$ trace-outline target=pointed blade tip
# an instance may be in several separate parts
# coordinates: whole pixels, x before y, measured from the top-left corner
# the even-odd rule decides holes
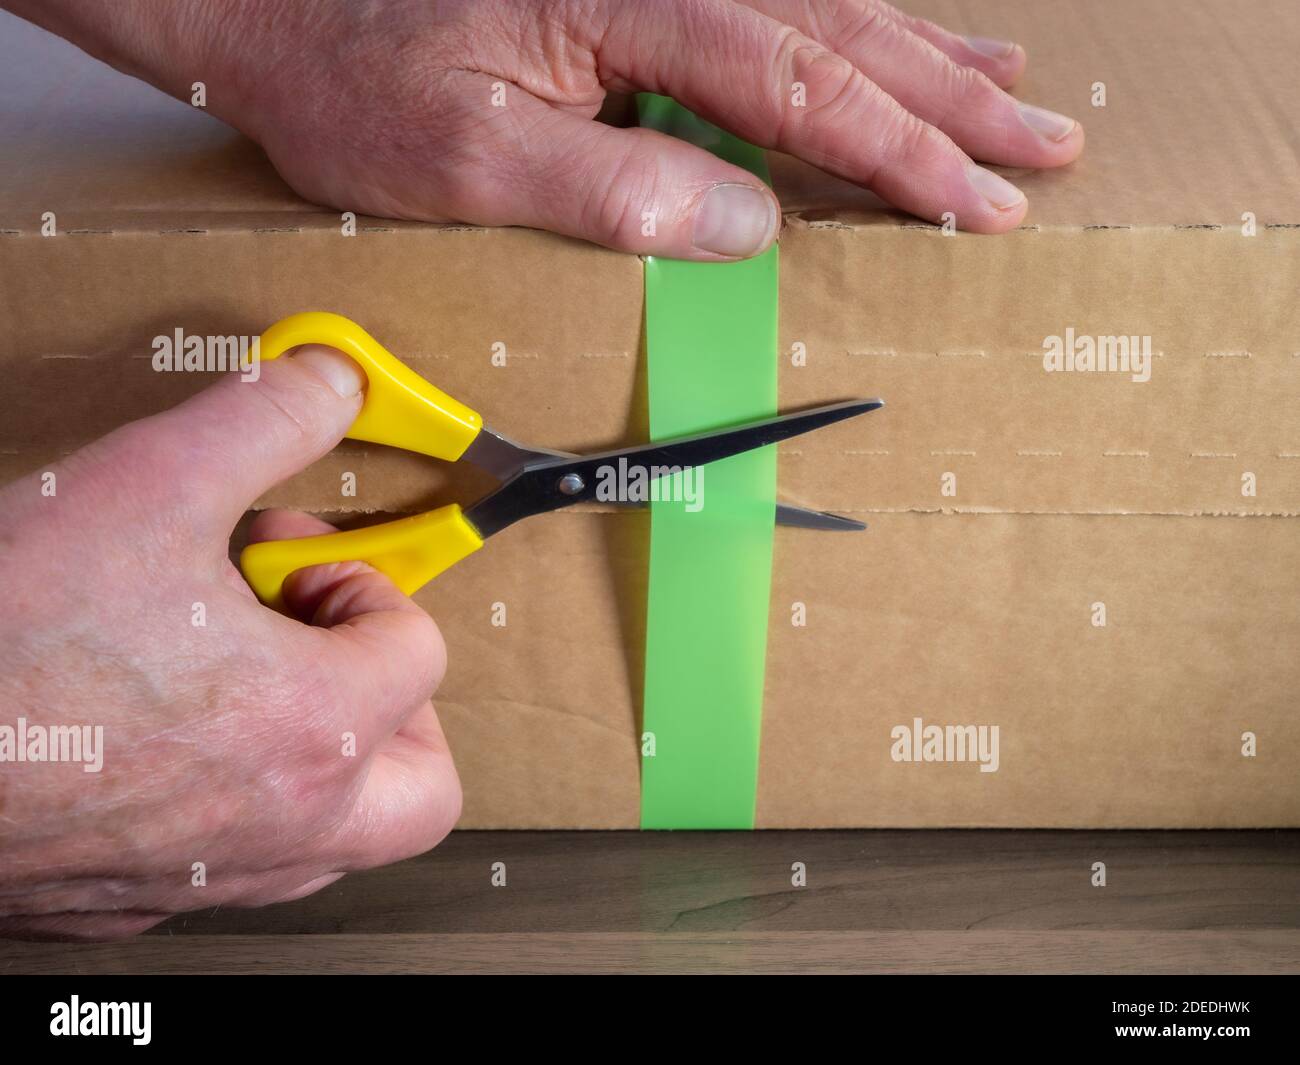
[[[847,532],[865,531],[868,527],[865,523],[825,511],[813,510],[784,503],[778,502],[776,508],[776,524],[782,526],[807,529],[816,531]]]

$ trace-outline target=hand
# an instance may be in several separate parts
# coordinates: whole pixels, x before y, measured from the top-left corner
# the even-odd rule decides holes
[[[0,933],[102,937],[135,933],[176,912],[221,905],[258,905],[301,897],[353,870],[387,863],[427,850],[442,839],[460,815],[459,781],[429,697],[443,674],[446,653],[436,625],[385,577],[359,562],[317,567],[294,574],[286,588],[288,603],[310,626],[261,607],[227,557],[231,531],[244,510],[266,489],[318,458],[339,440],[360,409],[361,372],[339,352],[313,347],[263,365],[256,384],[229,378],[167,413],[125,426],[53,467],[0,489],[0,585],[7,601],[0,617],[0,740],[24,718],[28,737],[58,726],[89,726],[81,762],[0,760]],[[253,523],[252,539],[282,538],[332,530],[301,513],[265,512]]]
[[[878,0],[465,0],[459,3],[395,0],[382,4],[301,0],[230,0],[158,5],[146,0],[123,0],[108,14],[68,10],[71,0],[3,0],[120,66],[185,97],[196,79],[208,85],[209,109],[259,141],[284,179],[307,199],[345,210],[402,218],[535,226],[627,251],[706,260],[756,255],[775,239],[781,217],[774,197],[752,174],[653,130],[616,128],[593,121],[607,92],[663,92],[746,140],[800,157],[932,222],[951,211],[960,228],[989,234],[1015,228],[1028,210],[1023,193],[971,159],[1019,167],[1053,167],[1069,162],[1083,149],[1083,129],[1073,120],[1017,101],[1004,91],[1025,68],[1024,50],[1009,42],[960,37]]]

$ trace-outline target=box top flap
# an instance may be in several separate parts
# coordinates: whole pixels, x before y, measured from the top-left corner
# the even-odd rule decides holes
[[[1290,0],[1228,0],[1192,5],[1175,0],[1134,0],[1121,4],[1075,4],[1060,0],[1006,0],[975,11],[960,0],[923,0],[908,7],[954,30],[1016,39],[1028,50],[1030,66],[1015,95],[1081,120],[1089,143],[1080,161],[1058,171],[1004,171],[1031,199],[1026,226],[1237,226],[1247,210],[1263,224],[1300,224],[1300,131],[1294,119],[1300,92],[1300,26]],[[0,13],[0,134],[9,163],[0,170],[0,230],[38,232],[41,212],[55,210],[64,230],[254,229],[337,225],[338,214],[306,203],[287,188],[255,145],[204,112],[109,69],[67,43],[10,15]],[[917,225],[911,217],[884,207],[870,193],[784,158],[773,165],[785,210],[856,226]],[[1240,60],[1206,59],[1206,44],[1213,41],[1216,55]],[[1093,106],[1103,86],[1106,106]]]

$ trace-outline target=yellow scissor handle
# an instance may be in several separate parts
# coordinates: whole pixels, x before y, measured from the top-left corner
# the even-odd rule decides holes
[[[481,415],[440,390],[405,365],[354,321],[329,312],[305,312],[289,316],[269,328],[259,339],[259,359],[271,360],[302,344],[319,344],[337,348],[358,362],[369,380],[363,407],[346,435],[350,438],[393,446],[450,461],[458,460],[483,427]]]
[[[284,611],[283,584],[290,574],[303,567],[346,561],[363,561],[389,576],[405,594],[410,594],[482,546],[483,540],[463,514],[459,504],[450,504],[437,510],[365,528],[294,539],[261,542],[247,546],[241,553],[240,566],[247,581],[263,604]]]

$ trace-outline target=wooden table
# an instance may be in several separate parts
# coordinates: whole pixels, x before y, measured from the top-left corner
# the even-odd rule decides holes
[[[866,831],[727,833],[458,832],[435,851],[397,866],[350,876],[307,900],[260,910],[219,909],[175,918],[148,935],[114,945],[0,943],[0,972],[544,972],[699,971],[712,972],[1050,972],[1175,973],[1300,972],[1300,831],[1218,832]],[[1105,862],[1107,886],[1093,886],[1093,863]],[[794,886],[794,863],[804,863],[807,886]]]

